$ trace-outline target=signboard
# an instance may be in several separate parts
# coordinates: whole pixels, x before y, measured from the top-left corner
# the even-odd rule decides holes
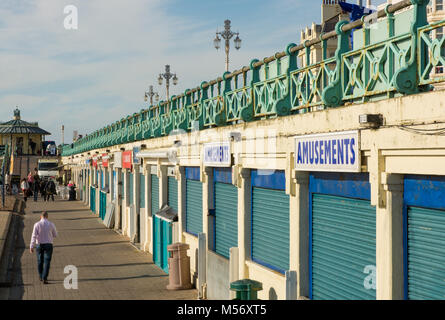
[[[115,152],[113,155],[114,159],[114,163],[113,164],[114,168],[122,168],[122,152]]]
[[[103,167],[109,167],[109,158],[108,154],[102,154],[102,163]]]
[[[136,157],[136,154],[140,151],[140,147],[133,147],[133,163],[136,164],[140,164],[141,160],[140,162],[140,158]]]
[[[305,171],[320,171],[343,172],[361,172],[361,158],[359,140],[359,131],[346,131],[333,133],[298,136],[295,139],[295,166],[296,170]]]
[[[132,158],[133,152],[131,151],[124,151],[122,154],[122,167],[124,168],[131,169],[132,167]]]
[[[90,159],[86,159],[88,160],[85,160],[86,165],[90,165],[91,164],[91,160]]]
[[[93,167],[97,168],[97,164],[98,166],[97,161],[97,157],[93,157],[92,159],[92,163]]]
[[[204,144],[203,152],[204,154],[203,158],[205,166],[216,167],[231,167],[231,155],[230,142],[221,142],[219,143],[212,143]]]

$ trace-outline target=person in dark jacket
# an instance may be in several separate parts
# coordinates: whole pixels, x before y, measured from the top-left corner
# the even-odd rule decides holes
[[[46,184],[46,185],[45,189],[46,195],[47,200],[48,202],[51,196],[52,201],[56,201],[54,200],[54,196],[56,193],[56,186],[53,180],[51,178]]]
[[[40,183],[40,190],[41,196],[42,196],[44,201],[46,201],[47,200],[46,195],[46,187],[47,181],[46,181],[42,179]]]

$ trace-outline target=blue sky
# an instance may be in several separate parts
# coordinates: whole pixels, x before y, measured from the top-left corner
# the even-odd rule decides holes
[[[20,106],[23,120],[39,122],[40,126],[54,134],[46,139],[60,141],[60,127],[65,125],[65,142],[71,142],[73,130],[78,130],[80,134],[89,133],[123,117],[148,107],[143,98],[144,92],[152,84],[165,100],[165,87],[157,84],[157,75],[164,70],[165,64],[170,64],[173,72],[177,73],[180,82],[170,90],[170,94],[177,94],[222,75],[224,71],[224,50],[215,51],[213,44],[216,29],[222,30],[225,18],[232,20],[232,30],[241,32],[242,48],[238,51],[232,49],[230,57],[232,70],[248,65],[252,58],[262,59],[284,49],[289,42],[299,43],[301,29],[314,22],[319,23],[321,0],[277,0],[271,1],[235,0],[68,0],[0,0],[0,121],[10,120],[15,106]],[[79,30],[66,30],[63,26],[65,15],[62,10],[68,5],[74,5],[78,8]],[[381,0],[372,3],[379,4],[385,1]]]

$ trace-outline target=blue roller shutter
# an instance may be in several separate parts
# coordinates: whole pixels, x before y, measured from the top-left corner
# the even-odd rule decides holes
[[[347,300],[375,299],[375,290],[365,289],[364,282],[366,275],[364,272],[366,266],[375,266],[375,227],[375,207],[371,206],[369,201],[321,194],[313,194],[312,205],[312,299]]]
[[[238,247],[238,226],[237,222],[238,200],[238,190],[231,182],[231,168],[226,169],[214,169],[214,206],[215,210],[214,231],[215,252],[227,258],[230,256],[230,247]]]
[[[252,178],[252,260],[265,266],[282,273],[289,269],[289,196],[285,194],[285,176],[283,171],[279,171],[265,175],[259,174],[257,170],[252,170],[251,176]]]
[[[417,300],[445,300],[445,177],[439,176],[420,176],[406,175],[404,183],[404,236],[405,284],[405,298]]]
[[[322,174],[314,173],[310,178],[310,298],[317,300],[368,300],[377,298],[372,279],[367,278],[376,266],[376,209],[370,203],[370,187],[368,174],[342,174],[326,173]]]
[[[408,298],[419,300],[445,300],[445,211],[410,206],[408,209]]]
[[[130,172],[129,175],[129,203],[131,206],[134,202],[134,196],[133,198],[134,193],[134,189],[133,184],[134,186],[134,180],[133,173]]]
[[[175,178],[173,177],[168,177],[168,205],[173,208],[177,213],[178,211],[178,184]]]
[[[96,210],[96,208],[95,210],[96,204],[96,187],[95,189],[92,185],[90,188],[90,209],[94,214]]]
[[[140,208],[145,208],[145,175],[141,173],[140,174]]]
[[[186,168],[186,232],[196,235],[202,232],[202,185],[199,179],[199,168]]]
[[[159,180],[157,176],[155,175],[151,175],[151,200],[152,210],[152,214],[157,214],[155,213],[159,211]]]

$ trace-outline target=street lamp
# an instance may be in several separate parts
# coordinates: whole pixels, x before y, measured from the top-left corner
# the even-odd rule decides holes
[[[159,74],[158,81],[159,85],[162,85],[164,78],[166,81],[166,90],[167,98],[166,96],[167,104],[167,112],[169,111],[168,108],[169,95],[169,91],[170,79],[172,79],[173,85],[177,85],[178,81],[176,74],[171,73],[170,70],[170,65],[166,65],[165,68],[165,73],[161,74]]]
[[[241,47],[241,40],[239,37],[239,33],[237,32],[235,33],[231,31],[231,21],[229,20],[225,20],[224,25],[224,31],[220,32],[216,31],[216,36],[214,40],[214,45],[217,50],[220,48],[221,44],[221,40],[220,35],[225,41],[226,63],[226,71],[229,71],[229,60],[230,40],[231,38],[236,35],[236,37],[234,40],[235,47],[238,51]]]
[[[150,105],[153,105],[153,96],[155,99],[156,104],[159,100],[159,96],[157,92],[154,92],[153,87],[151,84],[149,87],[149,91],[145,93],[144,101],[148,101],[148,97],[150,97]]]

